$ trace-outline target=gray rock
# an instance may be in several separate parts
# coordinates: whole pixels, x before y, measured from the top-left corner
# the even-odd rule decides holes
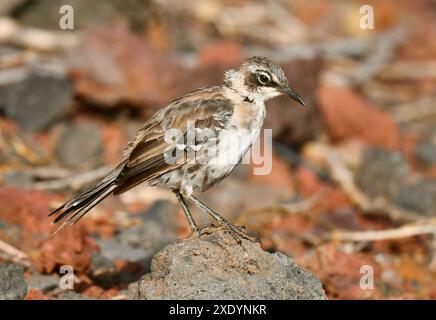
[[[116,238],[119,242],[125,245],[142,250],[143,258],[141,264],[148,270],[153,256],[166,245],[176,240],[177,238],[177,223],[176,216],[179,209],[177,206],[168,201],[157,201],[151,208],[141,215],[141,219],[143,220],[143,224],[123,230]],[[130,261],[134,260],[126,259]],[[137,259],[135,262],[139,262]]]
[[[415,155],[418,161],[425,166],[429,166],[436,165],[436,144],[431,142],[424,142],[422,143],[417,145],[416,149],[415,150]]]
[[[23,277],[23,267],[19,265],[13,264],[4,264],[0,266],[0,300],[14,300],[23,299],[27,292],[27,285]]]
[[[38,289],[39,290],[44,293],[52,290],[58,287],[59,285],[59,277],[55,275],[45,275],[41,274],[34,272],[36,273],[31,274],[26,280],[27,286],[28,284],[29,289],[34,288]]]
[[[132,262],[138,262],[142,261],[148,257],[144,250],[140,248],[136,248],[130,245],[121,243],[114,239],[110,239],[106,240],[96,240],[100,248],[100,253],[105,257],[113,261],[118,260],[126,260]]]
[[[357,183],[364,192],[367,195],[371,198],[383,197],[388,200],[392,200],[405,185],[408,172],[407,162],[400,153],[377,149],[370,149],[365,153],[362,166],[357,174]]]
[[[98,126],[91,122],[85,121],[77,124],[69,125],[64,129],[61,137],[58,142],[56,151],[58,159],[66,166],[79,169],[89,169],[97,166],[102,163],[102,154],[103,150],[101,133]]]
[[[418,213],[419,214],[436,216],[436,181],[432,180],[424,179],[414,184],[407,186],[400,191],[394,200],[395,203],[401,207]]]
[[[1,85],[0,88],[0,110],[3,110],[6,116],[17,122],[20,127],[27,131],[35,131],[46,127],[50,124],[57,118],[64,114],[71,104],[73,94],[71,82],[65,75],[37,68],[34,68],[29,73],[13,82]]]
[[[115,286],[120,280],[120,276],[117,271],[112,261],[99,253],[93,253],[91,260],[91,276],[97,284],[104,288],[109,288]]]
[[[151,208],[141,215],[141,218],[144,224],[123,230],[117,237],[121,242],[127,244],[143,248],[147,253],[149,255],[153,255],[167,244],[177,239],[176,230],[177,232],[177,223],[176,216],[179,209],[177,206],[168,201],[157,201]]]
[[[139,282],[139,299],[326,299],[321,283],[315,276],[299,267],[292,259],[280,253],[272,254],[261,249],[260,244],[245,240],[240,245],[225,231],[221,228],[209,228],[208,233],[196,238],[179,241],[167,246],[154,257],[152,262],[151,273],[143,277]]]
[[[153,256],[166,245],[176,240],[177,236],[176,232],[177,228],[176,216],[178,207],[170,202],[166,201],[157,201],[150,209],[139,215],[143,222],[141,225],[128,228],[120,232],[114,239],[104,240],[96,240],[100,247],[100,253],[103,258],[110,261],[123,260],[137,265],[131,270],[120,270],[117,281],[120,283],[129,283],[138,279],[140,275],[150,270],[151,261]]]

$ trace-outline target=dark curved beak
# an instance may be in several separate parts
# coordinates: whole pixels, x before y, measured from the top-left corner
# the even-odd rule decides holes
[[[298,102],[304,106],[306,105],[306,104],[302,97],[296,92],[288,86],[281,89],[279,90],[283,93],[287,95],[294,100]]]

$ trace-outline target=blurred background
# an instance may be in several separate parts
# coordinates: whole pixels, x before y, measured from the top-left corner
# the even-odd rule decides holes
[[[20,265],[28,289],[15,288],[17,297],[29,299],[129,299],[133,297],[135,281],[149,270],[152,256],[166,244],[189,235],[188,225],[173,195],[169,191],[140,186],[118,197],[109,197],[76,225],[49,239],[51,225],[47,213],[72,195],[100,178],[119,160],[122,150],[149,116],[172,100],[199,86],[221,84],[224,70],[236,66],[246,57],[263,54],[282,66],[292,86],[311,106],[303,109],[285,98],[269,101],[265,127],[273,130],[273,170],[268,176],[255,176],[251,165],[241,166],[227,179],[201,196],[208,204],[237,225],[243,225],[261,239],[264,250],[283,252],[320,279],[330,299],[436,299],[436,22],[436,1],[369,0],[361,1],[294,0],[272,1],[228,0],[110,0],[106,1],[2,0],[0,4],[0,262]],[[74,292],[58,289],[61,265],[72,265],[77,278]],[[374,13],[374,29],[361,28],[363,5],[371,5]],[[73,26],[72,30],[59,27],[69,10],[60,12],[64,4],[72,5],[75,17],[63,21],[63,26]],[[373,272],[373,288],[359,285],[367,270]],[[203,227],[211,224],[206,215],[194,212]]]

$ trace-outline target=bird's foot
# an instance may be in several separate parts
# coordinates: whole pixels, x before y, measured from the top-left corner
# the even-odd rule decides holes
[[[199,232],[200,236],[205,235],[211,234],[213,233],[213,229],[212,226],[210,227],[206,227],[202,228]]]
[[[255,238],[250,236],[245,232],[245,228],[236,226],[227,221],[223,221],[222,224],[229,232],[238,244],[242,244],[241,238],[248,240],[252,242],[259,242],[259,240]]]

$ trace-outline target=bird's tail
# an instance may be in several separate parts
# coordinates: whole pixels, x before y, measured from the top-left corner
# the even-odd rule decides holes
[[[48,216],[57,215],[52,224],[62,222],[62,223],[51,236],[52,236],[69,224],[74,224],[78,221],[95,206],[110,194],[112,193],[117,186],[116,180],[119,172],[117,167],[98,183],[73,198],[51,212]]]

